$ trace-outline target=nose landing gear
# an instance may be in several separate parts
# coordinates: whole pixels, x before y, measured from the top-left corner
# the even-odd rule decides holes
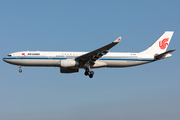
[[[22,71],[21,66],[19,66],[19,71],[21,74]]]

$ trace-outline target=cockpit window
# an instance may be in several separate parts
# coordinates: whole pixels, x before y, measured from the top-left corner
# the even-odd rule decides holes
[[[13,55],[8,55],[8,57],[11,57]]]

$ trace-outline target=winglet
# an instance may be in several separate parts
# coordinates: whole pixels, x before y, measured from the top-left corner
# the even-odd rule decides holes
[[[120,42],[122,37],[117,38],[114,42],[115,43],[119,43]]]

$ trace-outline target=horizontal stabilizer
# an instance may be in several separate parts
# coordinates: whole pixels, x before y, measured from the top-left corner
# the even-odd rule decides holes
[[[167,55],[170,53],[171,53],[177,49],[172,50],[170,50],[158,55],[155,55],[155,58],[156,60],[159,60],[164,58],[166,58],[166,55],[168,57]],[[169,57],[170,57],[170,56]]]

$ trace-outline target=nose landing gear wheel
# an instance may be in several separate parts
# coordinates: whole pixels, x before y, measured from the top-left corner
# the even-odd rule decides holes
[[[19,71],[21,74],[22,71],[21,66],[19,66]]]
[[[22,71],[20,68],[19,70],[20,74]]]

